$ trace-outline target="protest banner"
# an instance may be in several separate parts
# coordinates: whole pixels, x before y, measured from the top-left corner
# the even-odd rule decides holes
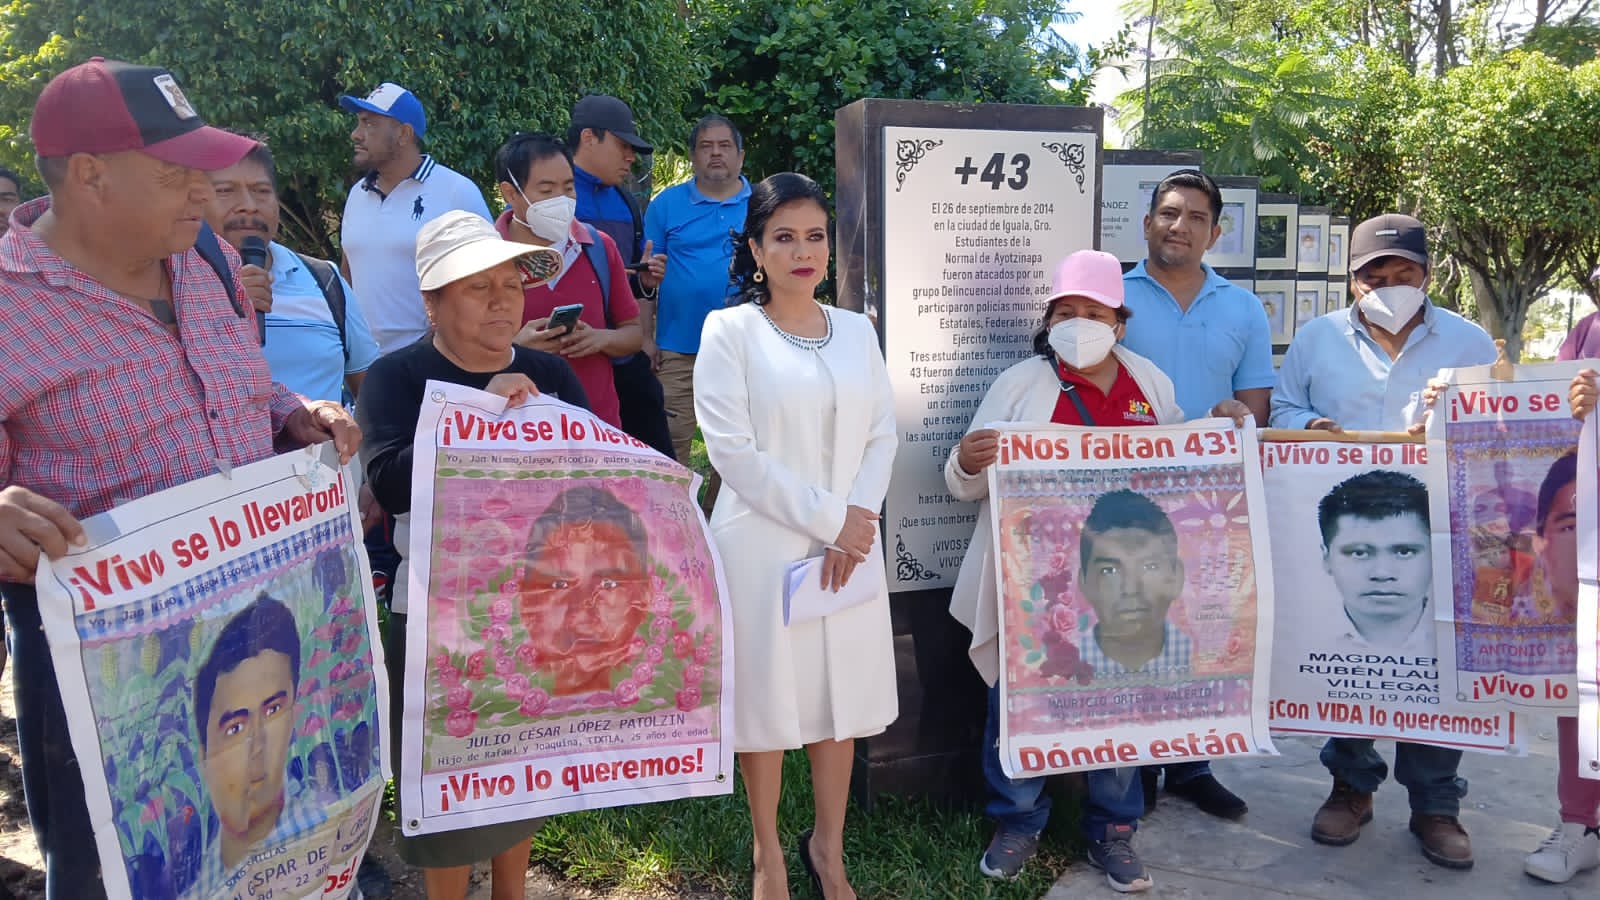
[[[37,581],[40,607],[82,776],[107,890],[112,898],[346,898],[374,827],[388,772],[384,723],[377,714],[387,701],[370,571],[363,551],[351,471],[338,468],[330,444],[284,455],[166,490],[85,520],[89,546],[42,564]]]
[[[1255,432],[1237,430],[1226,420],[1212,419],[1181,425],[1123,429],[1036,425],[999,425],[999,457],[989,474],[1001,611],[1001,763],[1010,777],[1272,752],[1267,725],[1267,685],[1272,625],[1272,589]]]
[[[418,426],[414,453],[408,646],[405,683],[423,687],[405,694],[399,791],[403,832],[421,834],[586,809],[732,792],[732,648],[725,638],[729,612],[720,565],[696,500],[699,476],[583,410],[542,395],[507,410],[504,398],[455,385],[430,381]]]
[[[1519,708],[1575,709],[1577,584],[1571,521],[1562,530],[1547,528],[1547,494],[1564,477],[1569,484],[1575,471],[1579,424],[1569,413],[1567,394],[1573,376],[1584,364],[1569,362],[1511,365],[1503,360],[1493,365],[1441,370],[1438,377],[1446,384],[1436,400],[1427,427],[1431,518],[1436,585],[1451,585],[1450,601],[1435,604],[1440,669],[1457,680],[1440,686],[1463,702]]]
[[[1404,434],[1265,430],[1260,435],[1267,518],[1270,528],[1274,584],[1295,584],[1293,591],[1279,591],[1275,608],[1270,712],[1272,733],[1396,739],[1487,752],[1506,752],[1523,737],[1512,713],[1467,706],[1454,699],[1454,675],[1442,679],[1452,690],[1443,693],[1435,643],[1432,543],[1427,488],[1427,447]]]
[[[1600,451],[1600,419],[1591,413],[1581,427],[1575,498],[1577,563],[1579,598],[1577,622],[1577,690],[1578,698],[1579,774],[1584,778],[1600,779]]]

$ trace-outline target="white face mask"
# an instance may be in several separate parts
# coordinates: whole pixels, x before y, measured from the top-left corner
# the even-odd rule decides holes
[[[1076,317],[1056,323],[1049,331],[1048,343],[1063,363],[1072,369],[1080,369],[1097,365],[1109,355],[1117,339],[1113,326],[1083,317]]]
[[[564,240],[568,235],[571,222],[575,215],[576,200],[562,194],[537,202],[530,201],[513,176],[512,182],[521,197],[529,204],[523,218],[512,217],[537,236],[554,244]]]
[[[1426,300],[1426,293],[1420,288],[1407,285],[1394,285],[1374,289],[1360,299],[1360,310],[1369,323],[1393,335],[1403,328],[1422,307]]]
[[[555,244],[567,238],[571,222],[575,214],[575,199],[563,195],[559,195],[529,205],[522,223],[537,236]]]

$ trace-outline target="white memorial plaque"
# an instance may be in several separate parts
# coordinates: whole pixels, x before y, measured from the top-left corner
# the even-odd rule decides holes
[[[885,355],[894,391],[900,442],[884,514],[891,592],[951,586],[975,527],[976,505],[954,501],[944,483],[943,467],[991,383],[1003,370],[1032,353],[1032,337],[1039,325],[1055,266],[1070,252],[1094,247],[1098,131],[965,130],[884,126],[884,251]]]

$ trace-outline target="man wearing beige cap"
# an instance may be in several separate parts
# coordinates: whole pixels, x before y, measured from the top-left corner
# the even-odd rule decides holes
[[[78,520],[124,502],[212,474],[220,464],[244,465],[293,447],[332,439],[345,460],[359,449],[360,431],[338,403],[306,401],[270,381],[249,302],[237,286],[238,257],[224,248],[215,267],[195,249],[211,187],[206,171],[236,164],[255,142],[205,125],[169,71],[96,58],[52,78],[38,99],[30,129],[48,196],[17,207],[0,252],[0,418],[0,588],[12,633],[18,735],[29,814],[45,861],[47,897],[80,900],[106,896],[82,782],[32,582],[41,554],[57,557],[86,539]]]

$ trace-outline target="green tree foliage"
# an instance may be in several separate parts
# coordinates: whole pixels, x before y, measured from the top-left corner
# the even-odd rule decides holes
[[[1444,247],[1467,269],[1482,322],[1492,335],[1506,339],[1508,356],[1516,358],[1528,309],[1553,283],[1600,219],[1600,155],[1589,152],[1595,122],[1600,120],[1600,62],[1568,70],[1544,55],[1518,52],[1456,69],[1421,93],[1421,104],[1400,126],[1400,149],[1412,178],[1406,188],[1416,194],[1423,220],[1442,227]]]
[[[1315,163],[1312,142],[1332,140],[1324,115],[1349,103],[1334,93],[1335,79],[1332,63],[1258,31],[1236,30],[1222,25],[1201,29],[1186,28],[1189,16],[1156,17],[1155,42],[1168,51],[1166,57],[1151,60],[1148,84],[1126,92],[1118,104],[1130,112],[1137,146],[1167,149],[1201,149],[1209,171],[1217,174],[1261,176],[1263,190],[1302,193],[1307,170]],[[1210,7],[1208,0],[1193,0],[1192,7]]]
[[[862,98],[1069,104],[1086,102],[1089,81],[1081,72],[1093,63],[1049,29],[1062,5],[1052,0],[700,0],[690,3],[696,53],[710,65],[701,107],[729,116],[746,135],[745,173],[754,179],[789,169],[808,173],[832,191],[834,110]]]
[[[683,112],[702,71],[690,55],[687,27],[674,0],[544,0],[538,3],[505,3],[494,0],[331,0],[307,4],[273,0],[0,0],[0,121],[16,127],[0,126],[0,161],[28,166],[32,155],[25,131],[37,93],[52,75],[95,54],[171,68],[197,107],[210,122],[264,135],[277,154],[289,238],[307,249],[328,248],[337,231],[328,214],[336,215],[351,179],[349,132],[354,120],[335,106],[338,93],[364,94],[383,81],[395,81],[416,92],[430,115],[425,149],[484,186],[490,184],[493,149],[517,129],[565,130],[571,105],[586,91],[613,93],[632,104],[643,134],[663,143],[683,142],[687,129]]]

